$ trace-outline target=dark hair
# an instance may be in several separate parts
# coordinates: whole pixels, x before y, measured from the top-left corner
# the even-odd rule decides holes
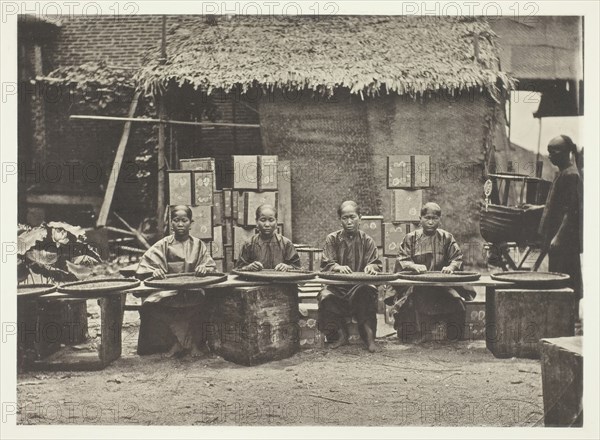
[[[171,208],[171,213],[170,218],[173,219],[177,211],[184,211],[189,219],[192,220],[193,215],[190,207],[186,205],[176,205]]]
[[[430,211],[439,216],[441,216],[441,210],[440,206],[436,203],[432,202],[428,202],[423,205],[421,209],[420,214],[422,216],[426,215],[427,212]]]
[[[563,145],[573,154],[576,165],[580,164],[579,163],[579,153],[577,149],[577,146],[568,135],[560,135],[560,137],[563,141]]]
[[[278,213],[276,208],[269,204],[263,204],[257,207],[255,215],[257,216],[255,218],[258,220],[263,209],[268,208],[273,210],[276,220],[278,217]]]
[[[342,214],[342,210],[348,205],[353,207],[358,216],[361,216],[361,210],[357,203],[353,201],[345,201],[340,204],[340,205],[337,210],[338,217],[340,217],[341,219]]]

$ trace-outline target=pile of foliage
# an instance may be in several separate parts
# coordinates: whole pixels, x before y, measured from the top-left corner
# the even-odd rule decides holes
[[[33,283],[62,282],[74,281],[87,278],[94,273],[94,267],[102,261],[96,249],[92,244],[88,243],[83,229],[63,222],[48,222],[35,227],[18,224],[18,283]]]

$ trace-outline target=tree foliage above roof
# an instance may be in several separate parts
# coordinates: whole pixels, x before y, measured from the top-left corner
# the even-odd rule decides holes
[[[292,89],[311,89],[324,94],[332,94],[336,87],[347,87],[355,94],[376,95],[383,92],[414,95],[440,91],[459,91],[473,88],[490,91],[493,97],[501,89],[510,89],[513,84],[512,78],[500,71],[495,36],[485,19],[470,17],[359,16],[314,17],[300,16],[223,16],[209,20],[205,17],[192,16],[171,26],[167,40],[168,62],[162,66],[159,61],[160,53],[156,52],[135,78],[148,93],[160,93],[170,84],[189,85],[209,93],[218,88],[227,92],[238,86],[244,92],[253,87]],[[475,56],[475,38],[478,42],[478,56]]]

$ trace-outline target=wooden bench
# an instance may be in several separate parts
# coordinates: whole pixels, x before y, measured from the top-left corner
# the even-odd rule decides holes
[[[100,309],[100,343],[95,351],[75,351],[68,345],[52,354],[41,359],[36,360],[29,366],[33,369],[48,370],[96,370],[103,369],[113,361],[119,358],[121,354],[121,335],[125,298],[125,294],[121,292],[111,292],[102,294],[86,295],[85,297],[68,294],[56,293],[41,296],[35,299],[38,308],[44,308],[53,303],[62,302],[66,300],[82,300],[97,299]],[[83,328],[84,324],[79,322],[70,323],[77,328]],[[44,338],[43,331],[40,327],[37,338]],[[86,320],[85,326],[87,330],[87,316],[81,318]]]

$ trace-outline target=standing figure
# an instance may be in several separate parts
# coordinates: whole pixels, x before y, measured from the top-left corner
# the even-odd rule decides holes
[[[429,271],[440,271],[444,273],[451,273],[462,269],[463,255],[461,250],[451,233],[439,228],[442,211],[439,205],[435,203],[430,202],[423,205],[420,215],[420,228],[406,235],[400,247],[396,262],[396,271],[411,271],[417,273],[423,273]],[[417,339],[422,339],[423,335],[428,329],[422,328],[420,316],[452,315],[457,317],[460,332],[464,321],[465,307],[462,301],[472,299],[476,296],[473,288],[459,287],[422,287],[415,286],[396,289],[396,294],[385,299],[387,305],[393,305],[394,319],[394,327],[403,341],[417,335]]]
[[[252,271],[259,271],[263,269],[273,269],[279,271],[288,271],[294,269],[300,269],[301,265],[299,256],[291,241],[285,237],[277,233],[277,210],[272,206],[267,203],[258,207],[256,211],[256,222],[259,233],[255,235],[247,242],[243,246],[239,258],[236,263],[236,269]]]
[[[357,321],[360,335],[370,353],[376,351],[375,339],[377,326],[376,316],[377,308],[378,291],[373,285],[361,284],[354,285],[329,285],[322,289],[318,296],[319,307],[318,312],[319,329],[326,334],[328,342],[335,341],[330,348],[336,348],[347,343],[349,335],[347,325],[352,319]],[[378,257],[377,249],[374,240],[369,236],[359,229],[361,214],[360,209],[354,201],[345,201],[339,206],[338,213],[342,229],[332,233],[327,236],[321,264],[321,270],[341,273],[364,272],[368,274],[375,274],[382,271],[382,264]]]
[[[202,328],[204,320],[204,290],[196,289],[192,291],[163,291],[151,294],[143,303],[140,312],[141,321],[138,345],[138,354],[142,355],[168,351],[169,356],[190,352],[197,356],[206,346]],[[216,265],[205,245],[200,239],[189,235],[192,220],[192,211],[188,206],[178,205],[171,208],[171,222],[174,233],[156,242],[142,257],[137,272],[141,274],[151,273],[154,278],[162,279],[168,274],[193,272],[198,276],[215,271]]]
[[[583,247],[582,222],[583,218],[582,195],[582,181],[577,168],[571,160],[571,152],[577,160],[577,147],[568,136],[561,135],[552,139],[548,145],[549,160],[560,169],[550,188],[540,223],[539,232],[543,241],[543,246],[548,252],[548,271],[564,273],[570,275],[570,285],[574,290],[578,299],[582,298],[582,280],[580,256]]]

